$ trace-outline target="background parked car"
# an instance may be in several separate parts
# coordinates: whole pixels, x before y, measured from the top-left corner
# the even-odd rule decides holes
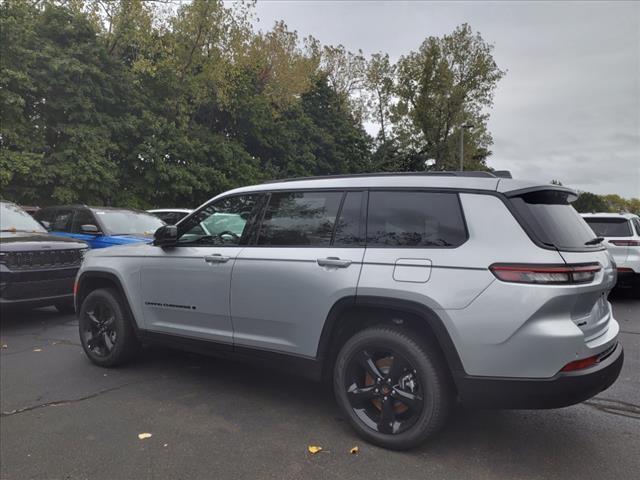
[[[20,205],[20,208],[27,213],[32,216],[40,209],[40,207],[31,205]]]
[[[4,201],[0,201],[0,306],[5,307],[11,305],[41,306],[54,305],[63,313],[73,312],[73,283],[84,253],[89,247],[84,241],[50,235],[39,223],[17,205]]]
[[[632,214],[598,213],[582,214],[584,219],[589,225],[597,236],[604,238],[604,243],[616,262],[618,274],[618,282],[635,285],[640,293],[640,217]]]
[[[69,206],[45,207],[33,216],[44,225],[51,234],[84,240],[93,248],[102,248],[111,246],[141,242],[152,242],[154,231],[166,224],[157,217],[146,212],[137,210],[108,207],[91,207],[80,205]]]
[[[168,224],[173,225],[185,217],[194,210],[188,209],[153,209],[146,211],[156,216]]]

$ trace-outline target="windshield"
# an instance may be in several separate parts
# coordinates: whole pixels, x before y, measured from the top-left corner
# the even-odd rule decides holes
[[[153,215],[140,212],[125,210],[101,210],[97,209],[93,211],[105,229],[107,234],[112,235],[152,235],[157,229],[166,224],[161,220]]]
[[[3,231],[21,231],[46,233],[45,228],[32,217],[18,206],[14,204],[1,202],[0,205],[0,229]]]
[[[583,219],[569,203],[569,193],[555,190],[543,190],[525,194],[511,199],[512,203],[534,234],[544,244],[561,249],[565,248],[587,250],[601,247],[596,244],[589,247],[588,242],[594,239],[594,234]]]
[[[619,218],[611,217],[607,218],[597,217],[584,217],[585,220],[596,234],[597,235],[603,237],[627,237],[632,236],[632,234],[629,221],[625,218]]]

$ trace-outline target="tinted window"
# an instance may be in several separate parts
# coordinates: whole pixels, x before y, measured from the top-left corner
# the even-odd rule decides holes
[[[38,211],[33,215],[38,221],[43,222],[47,222],[50,224],[52,223],[55,216],[55,213],[56,209],[54,208],[46,208]]]
[[[336,225],[333,246],[347,246],[360,245],[364,244],[364,225],[362,219],[363,201],[365,196],[363,192],[348,192],[343,203],[338,221]]]
[[[159,218],[147,213],[131,210],[99,209],[97,208],[92,211],[97,217],[104,227],[108,235],[152,235],[158,228],[165,224]]]
[[[51,231],[59,231],[70,232],[71,226],[71,222],[73,214],[73,210],[69,209],[58,209],[56,212],[50,227]]]
[[[607,218],[599,217],[583,217],[597,236],[608,237],[624,237],[633,236],[629,222],[626,218],[619,218],[611,217]]]
[[[343,194],[342,192],[288,192],[284,193],[272,193],[261,225],[258,245],[284,246],[329,246],[331,242],[336,216]]]
[[[81,228],[82,225],[93,225],[99,228],[93,215],[89,210],[85,209],[80,209],[75,212],[72,228],[72,233],[84,233]]]
[[[460,205],[457,194],[452,193],[384,191],[372,191],[369,195],[369,200],[367,230],[367,246],[420,247],[453,247],[461,245],[466,239],[466,231]]]
[[[584,244],[594,238],[593,233],[583,219],[569,203],[569,193],[551,190],[533,192],[520,196],[511,199],[512,204],[520,214],[529,229],[542,243],[559,248],[587,248]],[[602,248],[597,244],[590,248]]]
[[[179,243],[192,245],[217,246],[246,244],[246,239],[249,234],[249,230],[259,209],[261,195],[243,195],[224,198],[212,203],[202,209],[180,226],[182,233],[179,239]]]

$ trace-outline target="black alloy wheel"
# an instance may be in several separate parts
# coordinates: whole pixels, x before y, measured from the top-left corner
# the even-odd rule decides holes
[[[454,399],[455,392],[451,375],[441,352],[434,340],[429,337],[398,326],[379,325],[370,327],[356,333],[343,344],[335,360],[333,385],[337,403],[343,413],[357,433],[369,442],[387,448],[398,450],[414,448],[440,431],[445,424]]]
[[[356,416],[372,430],[386,434],[397,434],[405,431],[415,424],[425,406],[421,387],[416,377],[416,370],[407,359],[396,352],[380,347],[369,347],[355,353],[349,361],[345,387],[350,404]]]
[[[100,357],[107,357],[115,348],[118,337],[115,327],[115,313],[108,303],[103,301],[98,301],[93,304],[91,309],[86,310],[84,314],[86,315],[88,321],[85,321],[81,332],[82,338],[88,349],[96,355]]]
[[[82,346],[87,356],[93,363],[105,367],[113,367],[125,363],[131,359],[139,352],[141,345],[134,328],[134,321],[123,296],[113,288],[102,288],[90,292],[82,301],[79,314],[79,333]]]

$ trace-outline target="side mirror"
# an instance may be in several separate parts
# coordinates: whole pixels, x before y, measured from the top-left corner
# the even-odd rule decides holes
[[[177,241],[178,233],[176,225],[164,225],[156,230],[154,234],[154,239],[153,243],[155,246],[166,247],[171,247],[177,245]]]
[[[85,224],[80,226],[82,233],[95,235],[99,234],[99,230],[97,226],[92,224]]]
[[[51,223],[43,220],[44,221],[40,221],[40,222],[44,227],[47,231],[51,231]]]

